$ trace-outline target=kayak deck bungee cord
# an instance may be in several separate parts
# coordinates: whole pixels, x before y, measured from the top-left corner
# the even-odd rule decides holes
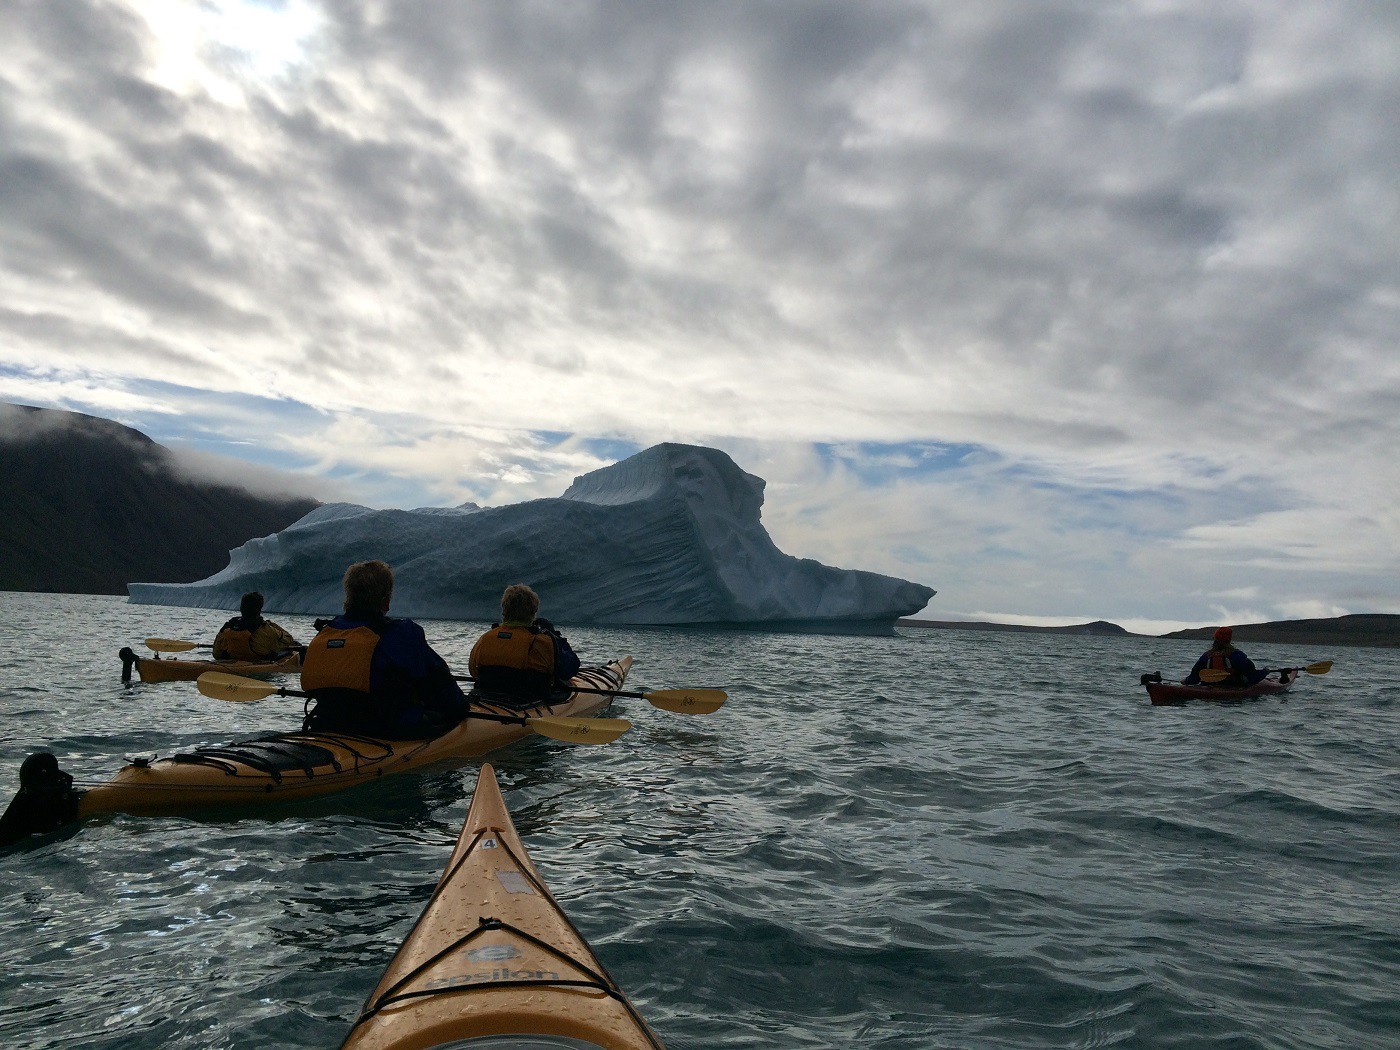
[[[418,920],[394,956],[349,1033],[342,1050],[409,1050],[434,1047],[479,1050],[665,1050],[662,1044],[562,910],[539,875],[515,829],[490,764],[483,764],[469,812],[443,875]]]
[[[177,815],[219,807],[276,804],[330,794],[387,776],[482,755],[537,732],[582,743],[605,743],[628,725],[623,719],[590,740],[589,727],[603,727],[597,719],[581,720],[608,706],[629,673],[633,658],[625,656],[603,667],[581,669],[555,702],[520,708],[472,697],[469,714],[445,733],[428,739],[394,740],[351,733],[306,731],[270,734],[232,743],[196,747],[167,758],[135,759],[104,782],[75,782],[48,752],[34,753],[20,767],[21,788],[0,820],[0,847],[31,835],[102,814]]]

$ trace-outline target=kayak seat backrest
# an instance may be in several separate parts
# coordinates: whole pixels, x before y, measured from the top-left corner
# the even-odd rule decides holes
[[[209,765],[221,768],[231,775],[236,775],[238,771],[232,763],[237,763],[269,775],[278,781],[282,772],[299,770],[310,776],[320,772],[340,771],[341,766],[334,753],[325,747],[292,737],[273,736],[248,740],[226,745],[195,748],[193,752],[174,755],[172,759],[176,763]]]

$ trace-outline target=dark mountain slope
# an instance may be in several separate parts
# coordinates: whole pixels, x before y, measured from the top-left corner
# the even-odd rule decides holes
[[[0,404],[0,590],[125,594],[127,581],[185,582],[205,578],[226,566],[229,552],[249,539],[280,531],[320,504],[315,499],[264,497],[233,487],[190,479],[179,472],[173,453],[137,431],[105,419],[77,413]]]

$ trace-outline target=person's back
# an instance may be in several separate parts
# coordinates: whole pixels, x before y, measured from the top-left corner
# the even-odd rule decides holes
[[[243,596],[240,607],[240,615],[232,618],[221,627],[212,644],[214,659],[252,661],[279,658],[301,647],[294,637],[279,625],[261,616],[264,600],[260,592],[251,592]]]
[[[345,575],[345,612],[322,627],[303,657],[302,687],[314,700],[304,724],[309,730],[349,732],[401,739],[418,739],[437,735],[456,724],[467,712],[467,702],[445,662],[428,644],[422,628],[412,620],[391,618],[387,615],[392,589],[392,572],[386,564],[375,561],[353,564]]]
[[[536,619],[540,599],[527,585],[517,584],[506,588],[502,598],[502,621],[480,636],[470,654],[468,668],[478,691],[520,703],[547,701],[554,690],[565,688],[569,680],[579,670],[580,662],[565,638],[546,620]]]
[[[1212,647],[1200,656],[1182,683],[1188,685],[1207,684],[1225,688],[1236,688],[1255,684],[1269,674],[1268,669],[1258,670],[1246,654],[1232,645],[1232,628],[1220,627],[1214,633]],[[1206,669],[1225,672],[1227,677],[1219,681],[1204,683],[1199,674]]]

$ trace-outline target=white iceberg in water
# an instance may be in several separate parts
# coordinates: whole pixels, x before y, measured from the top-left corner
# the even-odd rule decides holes
[[[348,504],[323,505],[280,533],[250,541],[232,552],[227,568],[203,581],[186,584],[131,583],[131,602],[235,610],[243,592],[261,590],[269,610],[311,614],[335,614],[342,605],[341,579],[348,564],[376,557],[389,563],[396,573],[393,613],[406,616],[489,621],[498,617],[500,594],[507,583],[528,582],[542,595],[547,616],[561,623],[583,625],[885,625],[921,610],[936,591],[923,585],[870,572],[839,569],[781,553],[759,521],[765,481],[741,470],[725,453],[714,449],[670,443],[657,445],[616,464],[578,477],[562,496],[495,508],[376,510]]]

